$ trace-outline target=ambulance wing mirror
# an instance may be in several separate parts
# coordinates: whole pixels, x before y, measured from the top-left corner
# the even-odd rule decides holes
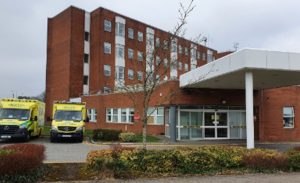
[[[88,117],[83,121],[85,122],[89,122],[89,117]]]

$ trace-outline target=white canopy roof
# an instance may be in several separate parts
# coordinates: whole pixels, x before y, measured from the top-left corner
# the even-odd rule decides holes
[[[250,70],[253,74],[253,89],[263,89],[294,85],[300,84],[300,53],[296,53],[273,51],[250,49],[244,49],[226,56],[190,71],[180,76],[180,87],[187,88],[207,88],[230,89],[245,89],[245,72]]]

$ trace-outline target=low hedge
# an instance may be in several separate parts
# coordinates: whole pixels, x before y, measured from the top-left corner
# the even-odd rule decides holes
[[[131,132],[126,132],[124,133],[120,133],[119,137],[120,141],[125,142],[136,142],[138,141],[137,137],[138,136]]]
[[[147,175],[172,174],[203,174],[221,172],[230,170],[245,171],[251,170],[255,172],[286,171],[290,169],[296,170],[300,170],[300,151],[291,151],[288,153],[281,153],[274,150],[256,149],[249,150],[243,147],[227,146],[204,146],[196,148],[181,148],[165,150],[148,150],[129,148],[123,148],[119,147],[112,149],[93,151],[90,152],[87,157],[88,168],[103,172],[109,172],[118,178],[129,178],[134,176]]]
[[[148,174],[148,175],[160,173],[165,174],[165,173],[174,174],[182,173],[197,174],[212,172],[225,169],[237,168],[242,165],[242,156],[245,149],[240,147],[212,146],[207,146],[199,148],[181,148],[169,150],[149,150],[126,148],[121,148],[95,151],[91,151],[88,155],[87,159],[88,167],[92,169],[106,172],[108,170],[112,171],[115,177],[127,178],[135,175]]]
[[[43,161],[45,157],[44,153],[45,149],[43,145],[29,144],[17,144],[13,145],[9,145],[5,146],[0,149],[0,176],[9,175],[22,174],[36,170],[37,168],[41,166]]]
[[[97,129],[93,130],[93,140],[98,141],[117,141],[119,140],[119,136],[121,132],[121,130],[109,129]]]

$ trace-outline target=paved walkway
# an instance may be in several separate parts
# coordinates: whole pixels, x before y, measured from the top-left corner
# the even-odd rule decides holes
[[[250,174],[244,175],[216,176],[202,176],[174,177],[164,178],[146,179],[124,180],[109,180],[87,181],[72,181],[68,183],[74,182],[72,183],[105,183],[109,182],[120,183],[124,182],[125,183],[180,183],[199,183],[197,182],[206,183],[299,183],[300,181],[300,173],[282,173],[278,174]]]

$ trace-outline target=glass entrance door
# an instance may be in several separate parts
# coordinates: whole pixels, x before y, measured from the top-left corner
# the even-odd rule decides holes
[[[221,139],[228,138],[228,113],[226,112],[219,111],[215,112],[211,111],[213,112],[204,112],[204,134],[205,138],[209,139],[213,139],[216,138]]]

